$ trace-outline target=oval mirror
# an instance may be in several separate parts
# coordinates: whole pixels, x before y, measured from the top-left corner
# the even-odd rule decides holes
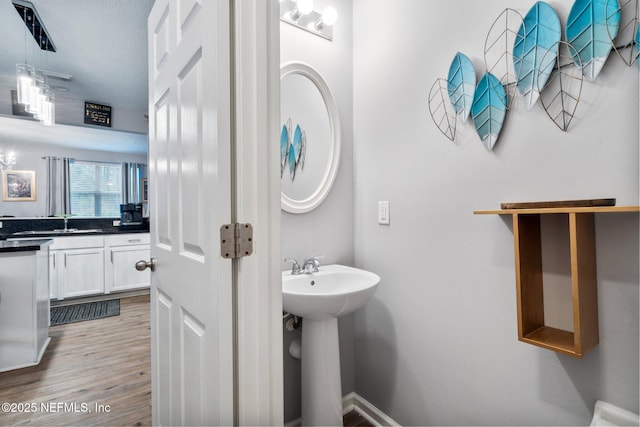
[[[281,65],[281,126],[280,130],[281,208],[289,213],[304,213],[312,210],[322,203],[330,191],[336,176],[340,157],[341,139],[341,129],[338,109],[330,89],[320,74],[312,66],[299,62],[289,62]]]

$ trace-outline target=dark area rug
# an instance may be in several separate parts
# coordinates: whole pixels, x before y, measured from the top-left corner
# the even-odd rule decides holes
[[[116,316],[120,316],[120,299],[94,302],[64,306],[52,307],[50,311],[51,319],[51,326],[55,326],[65,324]]]

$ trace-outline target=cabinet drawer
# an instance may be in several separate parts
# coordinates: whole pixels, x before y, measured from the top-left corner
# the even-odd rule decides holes
[[[69,249],[96,248],[100,247],[100,248],[104,247],[104,236],[78,236],[68,237],[55,237],[53,242],[50,247],[50,250]]]
[[[115,246],[138,245],[145,245],[150,243],[150,237],[149,233],[131,233],[133,234],[114,235],[110,235],[105,238],[105,242],[107,246]]]

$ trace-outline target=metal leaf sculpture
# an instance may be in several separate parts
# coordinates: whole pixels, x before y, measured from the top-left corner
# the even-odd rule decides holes
[[[299,165],[302,171],[303,169],[304,171],[304,167],[306,155],[306,131],[302,131],[301,136],[301,143],[300,156],[298,162]]]
[[[517,79],[515,70],[513,48],[517,42],[524,43],[526,35],[518,33],[518,29],[523,25],[523,19],[521,14],[517,11],[513,9],[507,8],[496,18],[489,31],[486,38],[484,48],[484,59],[486,70],[497,77],[505,88],[508,98],[507,109],[511,106],[515,96]]]
[[[448,94],[454,109],[464,123],[468,118],[473,100],[476,83],[476,79],[475,70],[471,61],[466,55],[458,52],[455,56],[450,66],[448,77]]]
[[[474,123],[480,137],[487,150],[491,151],[496,143],[506,115],[507,96],[503,86],[497,78],[491,74],[486,72],[477,85],[471,111]]]
[[[566,39],[577,51],[577,55],[573,59],[577,67],[579,57],[583,73],[588,81],[594,81],[600,72],[606,61],[612,48],[611,39],[615,39],[617,35],[620,21],[620,8],[617,0],[576,0],[569,13],[565,31]]]
[[[539,70],[548,70],[548,64],[542,64],[543,55],[551,63],[555,63],[555,59],[552,54],[546,55],[548,51],[552,52],[561,38],[560,19],[555,10],[545,2],[539,1],[526,14],[518,32],[518,36],[513,47],[513,59],[518,81],[518,89],[524,97],[527,110],[531,110],[540,96],[540,90],[550,75],[538,75]]]
[[[606,15],[606,29],[613,48],[626,64],[630,66],[638,59],[640,48],[640,2],[637,0],[623,0],[619,2],[619,7],[613,16]],[[619,0],[606,0],[605,6],[605,10],[610,10],[609,3],[617,4]],[[620,19],[616,18],[617,12],[620,12]],[[622,45],[616,46],[616,41]]]
[[[449,99],[448,90],[448,81],[444,79],[438,78],[434,83],[430,89],[428,102],[430,114],[438,129],[450,140],[454,141],[456,133],[456,126],[457,116]]]
[[[571,123],[580,100],[583,82],[582,66],[574,67],[573,64],[576,59],[579,61],[579,56],[577,50],[572,46],[565,42],[559,42],[558,54],[554,63],[549,64],[552,68],[550,76],[543,88],[540,96],[540,100],[546,113],[551,119],[561,130],[566,131]],[[548,64],[548,61],[543,59],[542,63]]]

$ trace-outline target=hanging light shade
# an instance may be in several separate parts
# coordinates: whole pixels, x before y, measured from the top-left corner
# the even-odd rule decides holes
[[[44,116],[41,120],[43,125],[50,126],[55,125],[55,97],[52,91],[49,91],[47,95],[46,99],[43,103],[43,109],[45,113]]]
[[[38,106],[41,101],[39,97],[41,93],[41,89],[44,84],[44,76],[39,72],[34,73],[34,79],[35,83],[30,86],[30,93],[29,97],[30,101],[29,104],[25,104],[25,110],[30,113],[36,115],[39,111]]]
[[[45,104],[48,99],[49,90],[49,86],[45,84],[40,86],[39,90],[35,104],[35,116],[37,119],[42,121],[46,115]]]
[[[34,67],[25,63],[16,63],[17,85],[17,102],[22,104],[29,105],[31,102],[31,87],[35,84],[34,79],[35,71]]]

